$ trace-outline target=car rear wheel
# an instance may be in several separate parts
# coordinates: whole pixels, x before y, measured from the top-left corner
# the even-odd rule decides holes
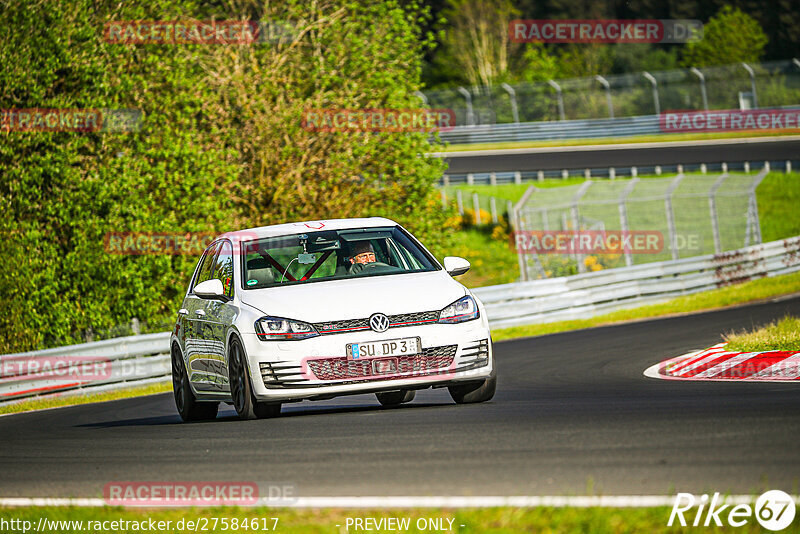
[[[494,369],[489,377],[481,382],[470,383],[461,385],[451,386],[447,387],[451,396],[455,402],[459,404],[478,403],[489,401],[493,398],[496,388],[496,372]]]
[[[392,406],[413,401],[416,392],[413,390],[406,391],[400,390],[402,391],[395,391],[376,393],[376,396],[381,405],[388,406]]]
[[[281,403],[266,403],[255,401],[243,350],[238,340],[234,339],[230,344],[229,359],[229,382],[233,404],[239,417],[246,420],[266,418],[277,416],[281,410]]]
[[[192,392],[185,366],[181,353],[177,346],[173,345],[171,353],[173,390],[176,407],[183,421],[187,421],[210,420],[215,418],[218,412],[219,402],[199,402]]]

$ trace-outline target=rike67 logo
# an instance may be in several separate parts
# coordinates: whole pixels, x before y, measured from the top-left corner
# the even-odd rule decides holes
[[[794,498],[781,490],[770,490],[758,497],[754,507],[747,503],[739,502],[731,502],[721,498],[719,493],[714,493],[710,502],[707,494],[703,494],[699,499],[688,493],[677,493],[667,525],[672,527],[676,520],[682,526],[704,527],[729,525],[735,527],[740,527],[745,525],[754,518],[763,528],[773,531],[780,531],[790,526],[795,517],[796,509]]]

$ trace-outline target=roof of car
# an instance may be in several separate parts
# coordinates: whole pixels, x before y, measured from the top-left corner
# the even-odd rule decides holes
[[[322,230],[334,230],[360,228],[367,228],[399,225],[394,221],[381,217],[372,217],[368,218],[360,218],[338,219],[295,222],[241,230],[224,234],[224,236],[235,240],[244,241],[268,237],[289,235]]]

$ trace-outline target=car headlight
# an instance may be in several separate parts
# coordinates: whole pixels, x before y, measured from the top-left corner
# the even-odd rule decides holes
[[[440,312],[439,323],[458,323],[473,320],[479,318],[479,312],[477,304],[473,297],[467,295],[446,307]]]
[[[311,324],[299,321],[276,317],[263,317],[255,322],[255,326],[256,332],[260,340],[271,341],[300,340],[320,335]]]

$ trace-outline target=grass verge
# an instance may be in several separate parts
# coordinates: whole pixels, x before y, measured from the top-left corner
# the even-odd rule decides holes
[[[112,391],[100,393],[90,393],[83,395],[75,395],[55,397],[45,397],[28,400],[13,404],[0,406],[0,414],[18,413],[42,409],[101,402],[148,395],[172,391],[172,383],[154,384],[144,386],[134,387],[118,391]]]
[[[800,317],[787,316],[778,321],[774,321],[763,327],[751,332],[745,331],[723,335],[728,344],[726,350],[745,352],[751,352],[777,350],[786,351],[800,351]]]
[[[630,144],[650,142],[672,142],[702,140],[747,138],[764,137],[778,137],[792,135],[799,132],[773,131],[738,131],[736,132],[664,134],[623,137],[554,140],[542,141],[515,141],[492,143],[460,144],[454,144],[447,146],[444,152],[455,152],[481,150],[515,149],[544,147],[565,146],[604,145],[613,144]]]
[[[653,318],[689,312],[703,311],[756,301],[800,291],[800,272],[791,274],[749,281],[736,285],[680,297],[661,303],[612,312],[588,319],[562,321],[550,323],[529,325],[492,330],[493,341],[542,335],[623,322],[638,319]]]
[[[408,529],[382,531],[424,532],[445,530],[452,533],[506,533],[529,532],[568,533],[579,532],[604,533],[683,532],[687,529],[679,525],[667,527],[670,511],[670,507],[634,508],[529,508],[507,507],[476,509],[409,509],[387,510],[365,509],[294,509],[254,508],[172,509],[153,509],[147,510],[112,508],[27,507],[23,508],[0,508],[0,520],[20,519],[35,529],[41,517],[54,521],[82,521],[85,528],[88,521],[146,521],[171,521],[161,532],[194,532],[199,520],[199,531],[207,532],[264,531],[316,533],[357,531],[352,524],[347,528],[347,518],[396,518],[408,521]],[[758,523],[751,518],[744,526],[736,528],[705,527],[703,532],[761,532]],[[47,530],[56,533],[84,532],[92,528],[79,529],[76,523],[70,527]],[[255,518],[257,529],[232,528],[234,518],[239,526],[246,520],[249,524]],[[443,520],[442,526],[436,529],[434,524],[425,530],[422,520]],[[140,532],[123,523],[129,528],[114,528],[115,532]],[[227,518],[229,529],[222,529],[222,518]],[[188,521],[194,522],[192,528],[188,528]],[[218,528],[212,528],[216,518]]]

